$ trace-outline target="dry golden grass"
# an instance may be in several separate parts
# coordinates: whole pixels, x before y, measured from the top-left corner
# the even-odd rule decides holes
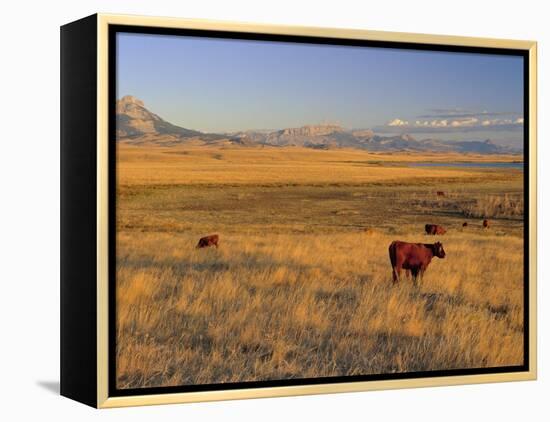
[[[522,242],[492,235],[458,233],[443,239],[447,254],[444,260],[434,260],[419,287],[415,289],[409,279],[392,286],[387,247],[392,239],[418,240],[418,236],[408,235],[365,234],[359,232],[340,235],[225,236],[218,250],[194,250],[196,235],[147,234],[137,237],[122,235],[119,242],[118,263],[118,381],[120,388],[380,373],[510,365],[522,364],[523,320],[523,276],[521,254]]]
[[[524,200],[522,195],[511,195],[507,193],[502,195],[489,195],[482,198],[479,198],[474,202],[464,207],[463,211],[466,216],[472,217],[487,218],[510,217],[522,218],[524,214]]]
[[[519,365],[523,362],[523,224],[521,218],[495,218],[492,230],[482,230],[479,218],[466,218],[471,224],[463,230],[464,206],[488,196],[517,195],[522,185],[521,172],[511,170],[410,169],[349,163],[352,154],[355,161],[370,161],[370,154],[346,151],[303,151],[277,149],[273,165],[255,166],[260,152],[266,161],[273,152],[229,150],[209,164],[211,148],[196,151],[197,157],[166,153],[153,148],[134,151],[122,149],[117,207],[117,387],[130,388],[211,383]],[[440,238],[448,255],[444,260],[434,259],[417,289],[409,279],[393,286],[387,248],[392,239],[430,243],[437,239],[422,234],[424,223],[439,223],[448,228],[448,234]],[[220,249],[194,249],[200,235],[220,233]],[[373,169],[388,173],[386,178],[365,180],[362,175]],[[405,170],[414,170],[416,176],[404,179]],[[157,155],[168,156],[172,164],[163,163]],[[436,197],[435,190],[445,190],[446,197]],[[322,184],[316,177],[325,173]],[[196,187],[197,180],[208,184]],[[142,175],[152,175],[150,183]]]

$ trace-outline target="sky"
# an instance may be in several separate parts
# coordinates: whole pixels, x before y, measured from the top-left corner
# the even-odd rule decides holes
[[[523,114],[523,58],[514,56],[456,53],[382,48],[338,46],[161,35],[118,33],[117,38],[117,98],[130,94],[142,100],[148,109],[170,122],[186,128],[210,132],[277,129],[323,123],[338,123],[349,129],[370,128],[381,134],[409,133],[418,138],[435,138],[449,140],[477,140],[490,139],[510,145],[522,144]]]

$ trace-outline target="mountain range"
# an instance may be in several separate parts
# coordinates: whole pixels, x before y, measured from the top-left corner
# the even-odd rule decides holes
[[[316,149],[349,148],[363,149],[369,151],[451,152],[466,153],[493,154],[518,153],[522,150],[496,144],[490,140],[478,141],[444,141],[436,139],[426,139],[418,140],[407,134],[388,136],[377,135],[369,129],[348,130],[336,124],[328,124],[308,125],[297,128],[287,128],[269,131],[257,131],[253,130],[229,133],[206,133],[181,127],[168,122],[147,109],[142,101],[128,94],[117,101],[116,108],[117,140],[136,145],[161,145],[166,146],[190,143],[241,145],[298,146]]]

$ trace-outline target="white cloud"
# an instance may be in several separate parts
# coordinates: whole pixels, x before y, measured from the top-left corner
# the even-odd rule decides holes
[[[480,121],[476,118],[462,118],[464,119],[460,119],[452,121],[451,126],[454,127],[465,127],[472,126],[478,123]]]
[[[455,127],[472,126],[478,123],[480,121],[476,118],[463,118],[461,119],[450,120],[448,119],[420,120],[416,120],[414,124],[410,126],[415,127],[427,127],[440,128]],[[407,122],[400,119],[395,119],[387,125],[389,126],[409,126],[408,124],[402,124]]]
[[[407,121],[396,118],[397,119],[394,119],[387,124],[389,126],[408,126],[409,124],[409,122]]]
[[[462,118],[448,119],[417,120],[411,124],[406,120],[396,118],[389,122],[388,122],[386,126],[394,127],[411,128],[448,129],[448,130],[457,129],[465,129],[482,127],[484,128],[523,125],[523,118],[518,118],[514,120],[508,119],[489,119],[481,120],[475,117],[460,117]]]

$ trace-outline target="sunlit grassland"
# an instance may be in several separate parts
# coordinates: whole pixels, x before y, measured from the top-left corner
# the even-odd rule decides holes
[[[326,151],[295,147],[237,147],[144,147],[119,144],[118,180],[120,184],[158,185],[189,184],[304,184],[366,183],[407,179],[411,180],[460,178],[472,178],[472,172],[462,169],[437,168],[428,170],[421,168],[407,167],[406,163],[418,161],[510,161],[521,160],[520,156],[511,156],[448,154],[369,153],[364,151],[348,149]],[[395,172],[395,167],[399,167],[399,171]]]
[[[523,222],[516,210],[492,216],[492,229],[482,230],[480,216],[469,211],[490,198],[507,197],[502,201],[492,200],[491,204],[509,204],[521,195],[522,179],[518,170],[410,168],[394,164],[400,156],[385,157],[354,151],[317,151],[279,148],[272,151],[236,149],[193,148],[189,151],[154,148],[128,151],[124,146],[120,155],[117,213],[117,381],[119,388],[245,381],[518,365],[523,362]],[[422,234],[424,223],[442,224],[449,232],[441,238],[448,257],[434,260],[417,289],[406,279],[393,286],[387,246],[393,240],[433,243],[435,238]],[[200,235],[219,233],[220,249],[194,249]],[[459,160],[455,157],[437,156],[418,160]],[[438,190],[446,191],[443,198],[435,195]]]

